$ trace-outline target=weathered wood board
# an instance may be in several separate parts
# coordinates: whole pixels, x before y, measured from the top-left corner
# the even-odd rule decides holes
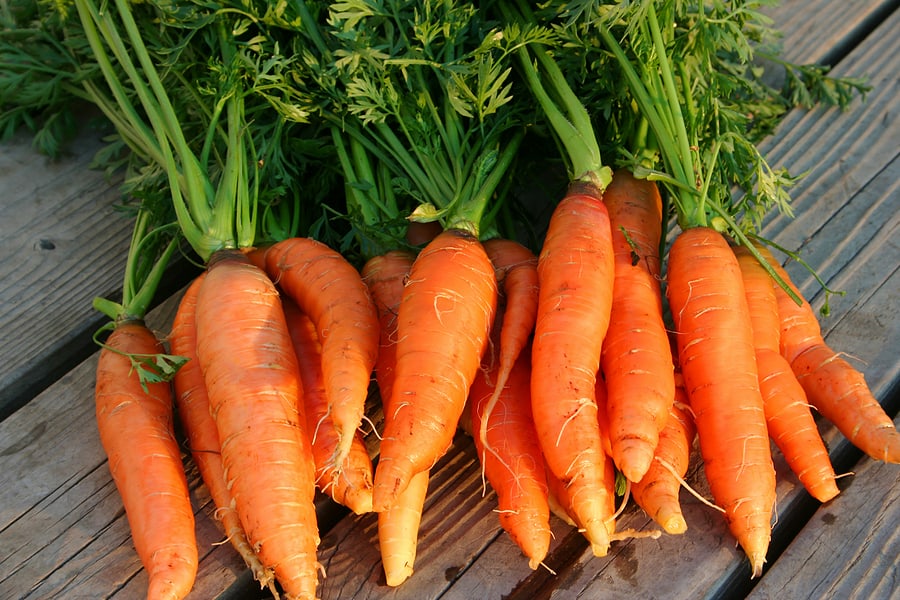
[[[102,316],[90,306],[94,295],[120,297],[125,256],[130,238],[131,221],[113,208],[120,198],[116,185],[101,172],[88,169],[94,153],[103,146],[98,134],[87,130],[73,143],[78,153],[53,161],[36,153],[24,135],[0,145],[0,279],[0,328],[4,343],[0,344],[0,419],[88,355],[93,348],[90,335],[102,321]]]

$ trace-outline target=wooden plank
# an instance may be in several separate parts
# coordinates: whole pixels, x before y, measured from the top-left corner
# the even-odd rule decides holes
[[[130,237],[130,222],[113,208],[119,197],[115,183],[108,181],[104,174],[88,168],[94,153],[103,146],[97,134],[86,130],[73,144],[75,154],[53,162],[36,153],[24,135],[0,146],[0,277],[0,328],[4,338],[0,348],[0,419],[86,356],[91,343],[90,334],[102,321],[90,304],[95,295],[114,296],[121,287],[124,259]]]
[[[748,596],[748,600],[762,600],[795,597],[798,589],[808,598],[875,599],[897,598],[900,594],[900,563],[897,559],[900,553],[900,470],[897,466],[869,460],[860,463],[854,476],[842,483],[842,493],[818,511],[808,526],[804,528]],[[900,426],[900,419],[895,419],[895,425]]]
[[[848,2],[840,0],[815,0],[811,1],[789,0],[765,9],[765,13],[772,18],[774,27],[784,34],[784,57],[797,63],[834,64],[847,54],[873,29],[897,7],[896,0],[880,0]]]

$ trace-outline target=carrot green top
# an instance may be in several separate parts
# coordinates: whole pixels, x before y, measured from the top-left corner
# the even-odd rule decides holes
[[[517,6],[507,1],[502,1],[497,4],[500,13],[507,22],[507,33],[512,38],[522,38],[517,53],[518,63],[525,80],[563,151],[563,157],[566,161],[570,181],[580,181],[590,183],[602,192],[611,181],[612,171],[603,161],[597,134],[590,113],[574,90],[556,61],[544,47],[557,41],[549,29],[541,28],[528,3],[519,1]]]
[[[461,228],[481,237],[491,225],[491,203],[514,159],[526,127],[512,96],[511,68],[507,60],[512,50],[501,32],[489,24],[471,3],[389,1],[379,3],[331,3],[318,36],[317,54],[298,64],[295,79],[318,82],[311,92],[321,108],[321,116],[339,129],[335,137],[345,173],[351,175],[351,206],[369,226],[381,219],[394,219],[410,198],[415,208],[404,217],[421,222],[438,221],[446,228]],[[392,192],[365,193],[364,186],[391,185]]]

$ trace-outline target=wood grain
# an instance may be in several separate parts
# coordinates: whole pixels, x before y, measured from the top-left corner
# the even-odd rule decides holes
[[[24,136],[0,145],[0,304],[0,329],[4,338],[0,348],[0,420],[92,351],[90,335],[102,321],[101,315],[92,309],[91,302],[96,295],[116,297],[122,283],[124,260],[130,238],[131,221],[114,209],[119,197],[114,181],[108,181],[103,173],[88,168],[93,154],[103,146],[97,135],[87,131],[74,144],[77,154],[53,161],[37,154]]]

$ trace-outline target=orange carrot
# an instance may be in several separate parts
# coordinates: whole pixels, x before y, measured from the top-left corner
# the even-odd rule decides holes
[[[399,308],[406,282],[415,259],[413,254],[403,251],[392,251],[372,258],[363,267],[361,275],[370,292],[379,322],[379,350],[375,367],[375,376],[381,395],[383,404],[390,403],[394,379],[394,371],[396,364],[397,334]]]
[[[537,258],[529,249],[515,241],[501,238],[496,238],[484,242],[484,248],[494,267],[497,274],[497,279],[502,288],[502,297],[505,307],[502,324],[499,328],[499,346],[497,384],[502,389],[505,378],[525,346],[529,343],[530,336],[534,329],[537,312],[538,294]]]
[[[272,568],[288,599],[314,599],[318,580],[316,552],[319,539],[314,502],[314,463],[309,441],[303,434],[299,409],[300,377],[278,292],[271,280],[238,251],[222,250],[210,258],[206,277],[198,293],[196,309],[197,357],[204,376],[212,414],[216,422],[227,483],[246,534],[266,568]]]
[[[362,270],[362,277],[369,288],[378,313],[380,325],[380,347],[375,369],[376,380],[381,394],[385,413],[392,411],[391,401],[396,364],[397,332],[397,318],[405,284],[415,258],[411,253],[401,251],[391,251],[368,260]],[[398,586],[412,575],[416,556],[418,535],[429,479],[429,471],[425,470],[413,475],[406,489],[399,493],[389,508],[378,513],[378,530],[379,548],[387,584],[391,586]]]
[[[499,351],[490,354],[499,362],[493,371],[496,378],[492,396],[484,401],[480,409],[483,418],[479,419],[480,428],[475,435],[484,449],[490,449],[486,429],[495,406],[517,359],[529,341],[534,328],[537,311],[538,295],[537,257],[526,247],[512,240],[499,238],[484,242],[484,248],[495,269],[497,279],[502,288],[500,300],[504,307],[501,326],[495,325],[494,329],[499,331],[498,339]]]
[[[339,472],[335,467],[333,459],[339,438],[329,413],[322,372],[321,344],[314,324],[289,297],[284,297],[283,306],[289,331],[300,369],[302,398],[299,412],[305,420],[305,430],[311,441],[316,470],[316,483],[319,488],[339,503],[360,514],[372,511],[372,464],[361,430],[356,431],[348,454]]]
[[[412,475],[406,488],[396,496],[394,503],[386,510],[378,513],[378,543],[387,585],[395,587],[407,580],[413,573],[417,549],[417,541],[431,472],[425,470]]]
[[[474,436],[474,442],[483,466],[485,475],[498,497],[498,510],[501,524],[529,560],[529,566],[535,570],[546,557],[551,539],[547,483],[544,458],[537,439],[530,403],[530,369],[528,356],[523,354],[515,362],[499,395],[494,391],[499,384],[500,361],[489,353],[485,358],[483,370],[476,376],[470,391],[470,413],[473,431],[486,432],[485,438]],[[488,403],[496,399],[489,423],[483,412]],[[503,352],[492,345],[495,355]]]
[[[184,293],[176,313],[169,338],[170,349],[173,354],[184,357],[188,360],[176,373],[173,380],[176,406],[192,457],[215,505],[214,518],[221,522],[226,537],[245,562],[260,585],[274,591],[274,572],[265,568],[248,541],[233,504],[233,496],[227,486],[216,424],[210,412],[209,400],[202,374],[196,356],[196,302],[198,293],[205,277],[204,272],[192,282]]]
[[[672,356],[666,328],[663,322],[659,248],[663,220],[661,199],[657,186],[652,181],[636,178],[626,170],[617,170],[603,197],[609,212],[615,256],[615,279],[609,329],[603,343],[601,362],[606,381],[612,458],[623,475],[632,482],[641,480],[651,464],[660,433],[666,424],[675,393]]]
[[[610,498],[615,492],[605,483],[606,459],[601,442],[594,388],[600,360],[601,345],[609,323],[614,273],[614,260],[608,213],[595,186],[574,182],[553,213],[539,259],[539,301],[532,354],[532,406],[539,440],[549,467],[568,489],[575,519],[581,525],[595,555],[606,556],[610,541]]]
[[[771,536],[771,519],[775,498],[775,475],[758,378],[750,317],[737,259],[723,236],[714,230],[699,226],[687,229],[678,235],[670,248],[667,293],[675,326],[678,357],[696,424],[706,474],[714,500],[724,511],[730,529],[750,559],[753,578],[761,574]]]
[[[375,474],[374,507],[378,512],[389,508],[414,474],[429,469],[450,445],[485,348],[497,303],[497,285],[492,266],[480,242],[469,233],[461,230],[447,230],[439,235],[423,249],[413,264],[404,292],[398,315],[395,376],[381,446],[381,453]]]
[[[172,392],[168,382],[148,382],[145,389],[134,372],[131,361],[125,354],[150,355],[163,353],[162,345],[142,321],[119,321],[101,351],[96,373],[95,399],[97,424],[102,445],[109,459],[109,468],[124,505],[136,550],[149,576],[147,598],[151,600],[184,598],[192,588],[198,568],[198,553],[194,528],[194,518],[180,452],[174,433]]]
[[[547,476],[548,490],[548,503],[551,513],[564,522],[569,525],[577,528],[578,526],[572,513],[572,507],[567,488],[562,481],[552,474],[548,466],[545,470]]]
[[[873,459],[893,463],[900,463],[900,433],[872,393],[862,373],[845,360],[825,342],[815,313],[804,298],[800,306],[778,285],[776,290],[781,321],[781,352],[790,363],[792,370],[805,391],[809,402],[854,445]],[[767,260],[802,300],[799,292],[784,269],[766,249],[762,249]]]
[[[609,424],[608,407],[608,400],[607,385],[601,368],[597,375],[595,385],[595,399],[598,409],[598,421],[602,446],[606,455],[611,457],[612,453]]]
[[[781,451],[792,470],[810,494],[821,502],[826,502],[838,494],[834,471],[826,448],[820,436],[804,391],[794,375],[788,362],[780,353],[780,321],[777,298],[772,278],[746,247],[735,247],[734,251],[740,266],[753,329],[760,388],[764,399],[766,418],[769,434]]]
[[[308,238],[290,238],[263,249],[267,273],[299,306],[315,323],[322,345],[322,365],[330,414],[341,440],[336,450],[334,461],[339,471],[351,447],[356,431],[362,423],[370,378],[378,352],[378,325],[377,316],[366,287],[356,269],[339,253],[319,242]]]
[[[687,524],[682,513],[679,497],[682,481],[689,466],[692,445],[695,435],[695,429],[681,375],[676,373],[675,400],[670,408],[667,423],[660,435],[653,461],[642,479],[632,484],[631,492],[637,504],[669,534],[680,534],[686,532]]]

